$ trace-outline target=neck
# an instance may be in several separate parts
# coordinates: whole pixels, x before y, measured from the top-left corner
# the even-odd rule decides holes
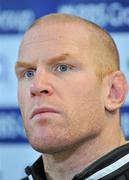
[[[114,132],[114,129],[110,129],[110,132],[107,133],[107,132],[101,134],[100,136],[93,139],[84,143],[80,144],[79,146],[75,146],[66,151],[56,153],[52,154],[44,154],[43,157],[44,164],[45,170],[47,177],[48,180],[61,180],[59,179],[66,180],[71,179],[77,174],[80,172],[90,164],[97,159],[113,149],[121,145],[121,137],[120,133],[116,132]],[[114,136],[115,133],[115,138]],[[108,137],[107,135],[108,133]]]

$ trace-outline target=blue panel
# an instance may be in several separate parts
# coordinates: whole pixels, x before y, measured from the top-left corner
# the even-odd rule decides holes
[[[129,140],[129,106],[126,106],[122,108],[121,111],[121,125],[123,129],[125,136],[126,139]]]
[[[0,33],[20,33],[24,32],[29,25],[36,19],[41,16],[50,13],[59,12],[72,14],[81,16],[82,17],[89,19],[98,24],[106,29],[110,32],[114,32],[129,31],[129,1],[120,1],[122,0],[116,1],[108,0],[104,1],[93,0],[92,1],[88,0],[62,0],[58,1],[46,0],[37,0],[39,1],[31,0],[22,0],[22,3],[18,3],[20,2],[16,0],[11,1],[5,0],[1,0],[0,9]]]
[[[18,108],[10,108],[6,109],[2,108],[1,110],[0,108],[0,143],[24,143],[22,142],[26,143],[27,141],[24,130],[22,125],[22,121],[20,112]]]

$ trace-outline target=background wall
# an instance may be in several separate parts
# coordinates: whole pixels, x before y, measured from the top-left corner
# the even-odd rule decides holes
[[[54,12],[59,12],[72,14],[80,16],[91,20],[95,22],[109,31],[112,35],[118,47],[120,53],[121,69],[125,73],[129,83],[129,0],[124,1],[100,0],[42,0],[34,1],[36,0],[25,0],[19,1],[15,0],[11,1],[7,0],[0,0],[0,180],[16,180],[21,178],[24,174],[24,167],[27,165],[32,163],[39,155],[39,153],[35,152],[30,146],[26,140],[25,133],[22,126],[22,122],[19,109],[18,110],[17,95],[17,82],[14,71],[14,65],[17,58],[18,48],[23,34],[26,29],[34,20],[43,15]],[[126,138],[129,138],[129,94],[122,110],[122,126],[124,130]]]

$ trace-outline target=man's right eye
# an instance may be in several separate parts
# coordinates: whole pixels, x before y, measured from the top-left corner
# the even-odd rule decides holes
[[[28,70],[24,72],[24,77],[27,78],[33,78],[35,74],[36,71],[34,70]]]

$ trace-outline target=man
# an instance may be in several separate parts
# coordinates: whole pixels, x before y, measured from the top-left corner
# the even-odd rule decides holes
[[[46,180],[69,180],[73,179],[79,180],[87,179],[91,180],[104,179],[129,179],[129,145],[123,145],[125,142],[122,131],[120,127],[120,119],[119,110],[124,102],[127,92],[127,83],[124,75],[119,69],[119,57],[116,46],[109,34],[93,23],[75,16],[60,14],[52,14],[41,18],[34,23],[25,34],[20,47],[18,59],[16,66],[16,72],[18,79],[18,97],[25,128],[29,141],[33,148],[43,154],[32,166],[26,168],[26,172],[29,176],[23,179]]]

